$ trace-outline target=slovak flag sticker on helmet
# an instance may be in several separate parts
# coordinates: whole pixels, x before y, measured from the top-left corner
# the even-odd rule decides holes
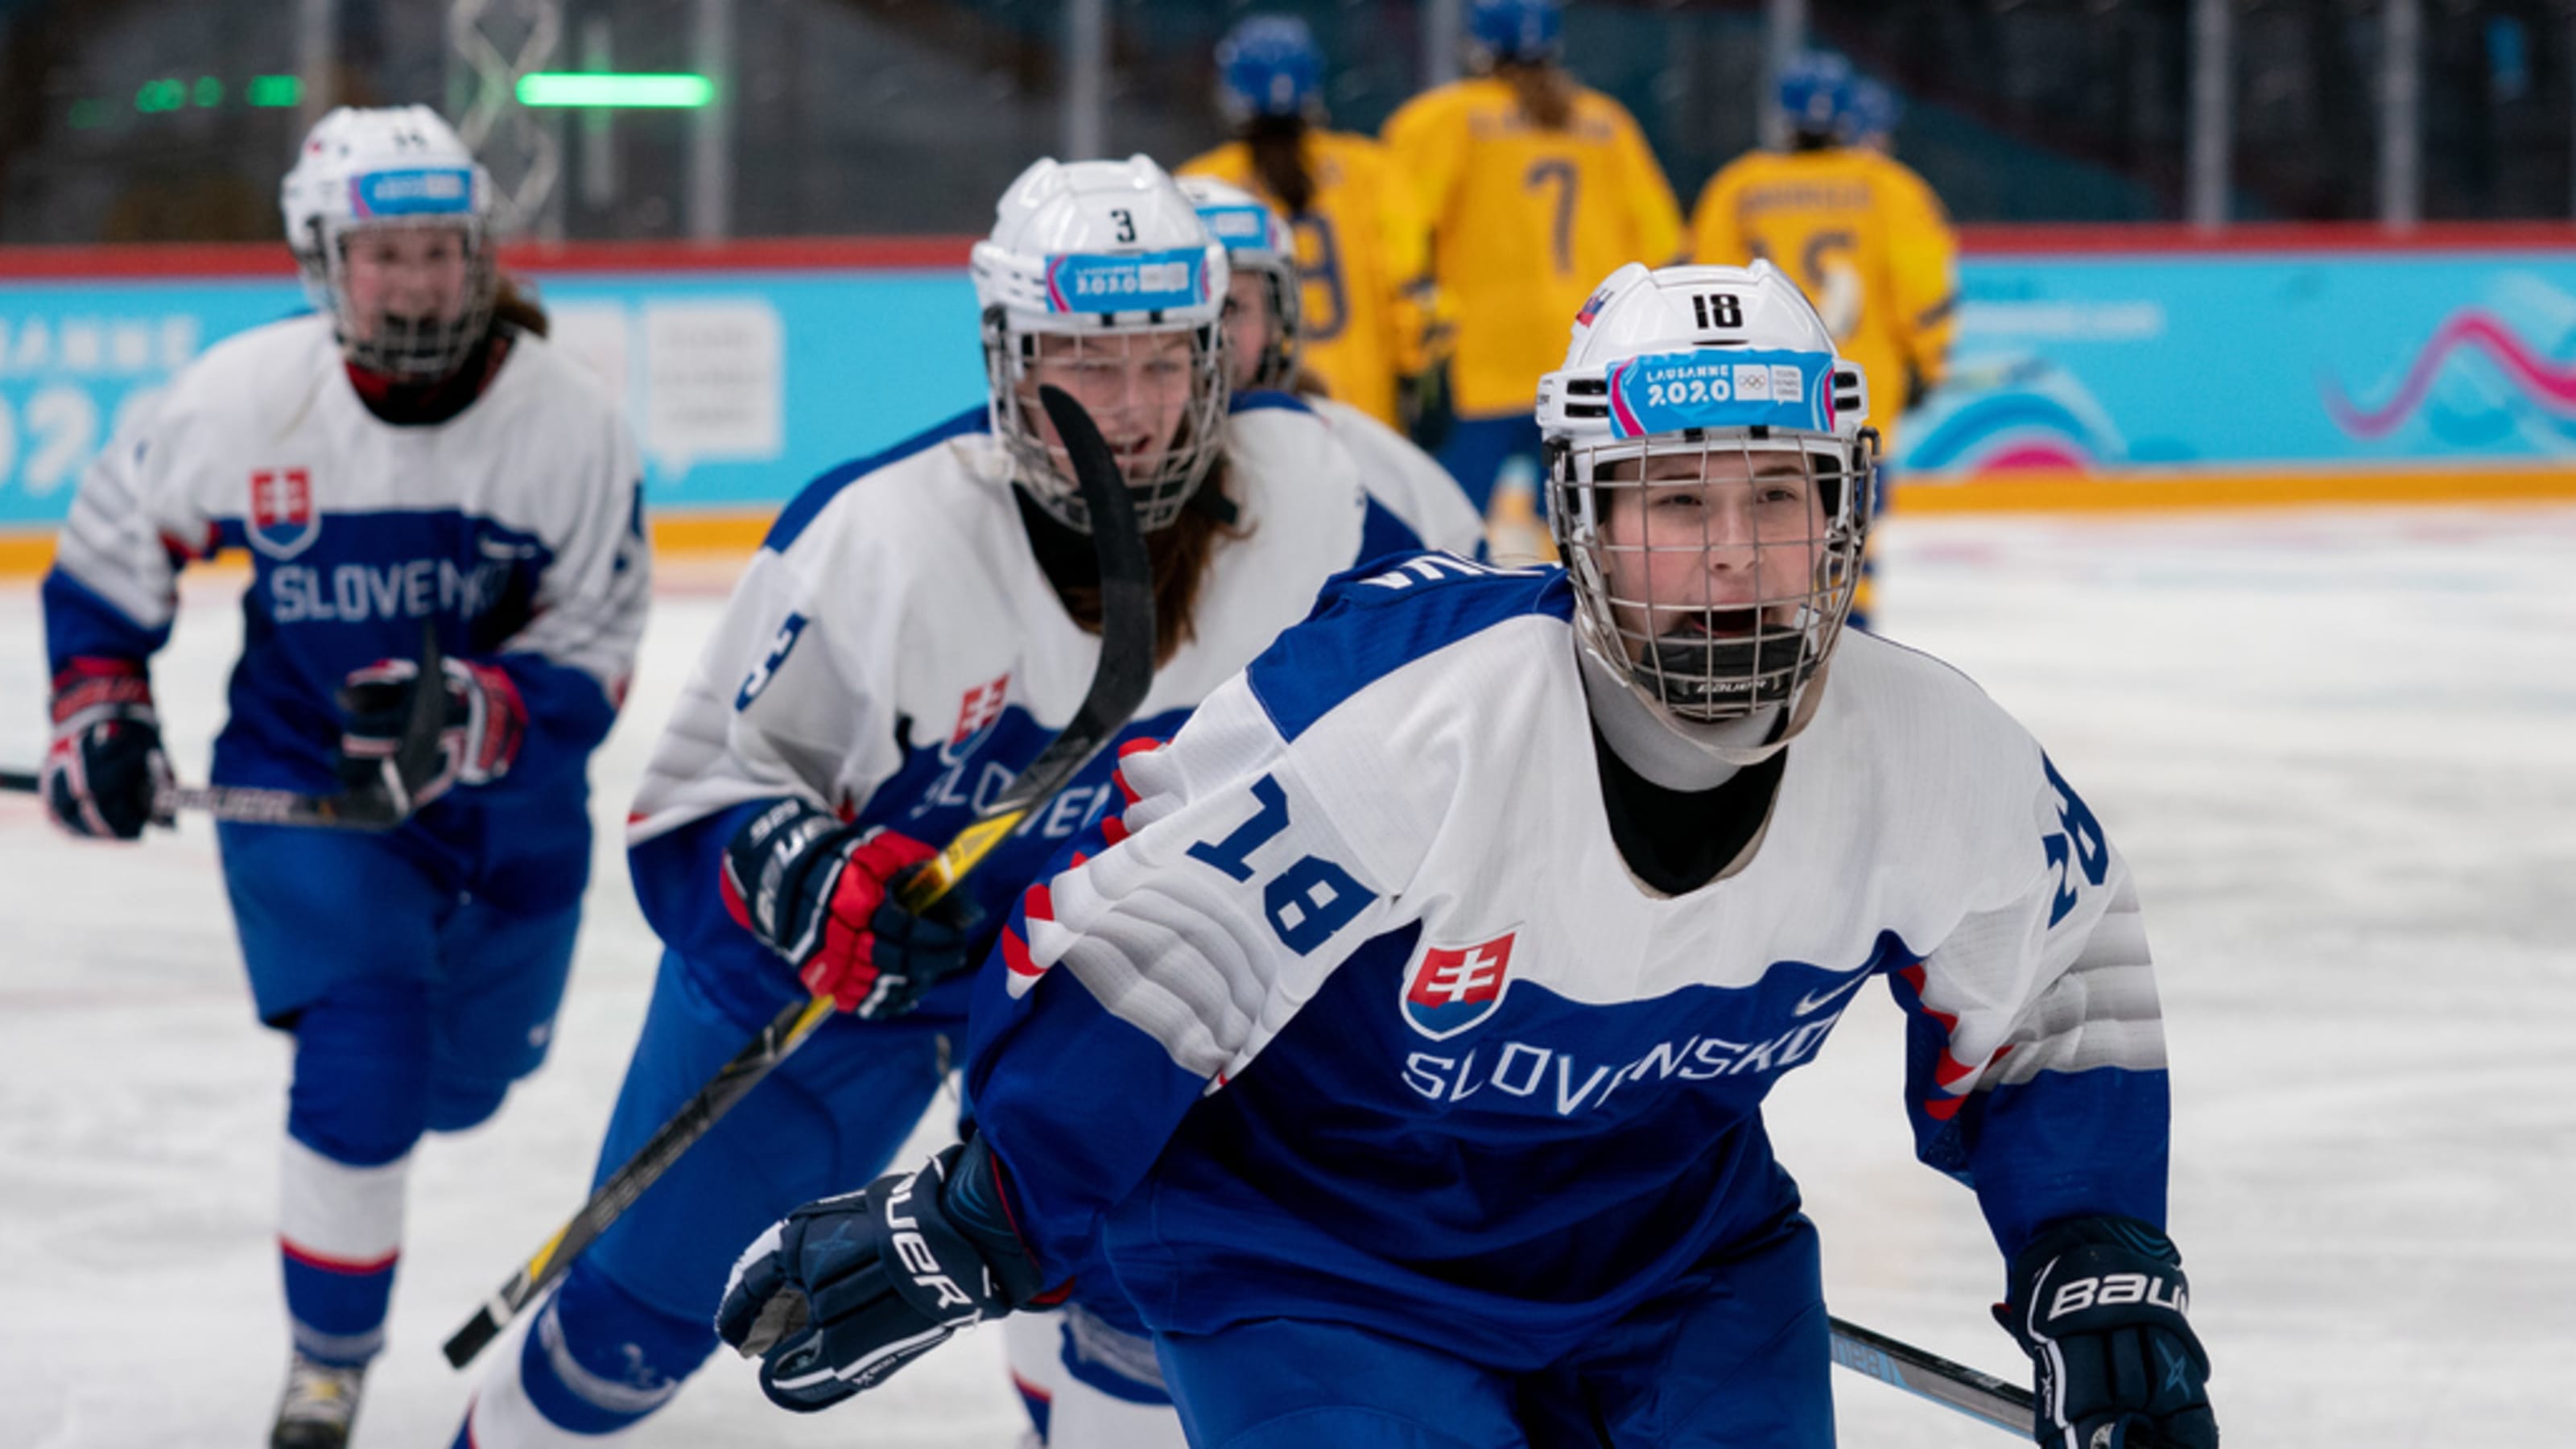
[[[1518,926],[1490,940],[1457,948],[1427,944],[1406,975],[1401,1007],[1407,1021],[1418,1033],[1435,1040],[1453,1037],[1482,1023],[1498,1010],[1509,983],[1510,964]]]
[[[1176,249],[1131,255],[1059,254],[1047,257],[1045,276],[1049,310],[1061,314],[1123,313],[1186,308],[1203,304],[1209,297],[1204,270],[1205,253],[1194,249]]]
[[[1625,439],[1692,428],[1736,428],[1763,426],[1806,431],[1831,431],[1831,355],[1802,352],[1701,349],[1692,351],[1641,356],[1614,364],[1606,377],[1613,437]]]

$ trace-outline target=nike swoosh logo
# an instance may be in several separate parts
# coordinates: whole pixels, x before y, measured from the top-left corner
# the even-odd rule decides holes
[[[1802,997],[1793,1010],[1793,1016],[1805,1017],[1832,1001],[1857,987],[1869,978],[1865,972],[1847,981],[1820,993],[1812,993]]]

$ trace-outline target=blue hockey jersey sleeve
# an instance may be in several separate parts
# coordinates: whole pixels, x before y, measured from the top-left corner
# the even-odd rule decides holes
[[[2089,809],[2043,755],[2043,785],[2032,810],[2041,870],[2017,900],[1971,915],[1922,961],[1891,974],[1891,989],[1908,1014],[1907,1107],[1920,1159],[1971,1186],[2008,1261],[2041,1227],[2064,1218],[2113,1213],[2163,1225],[2166,1209],[2169,1109],[2165,1043],[2135,882]]]

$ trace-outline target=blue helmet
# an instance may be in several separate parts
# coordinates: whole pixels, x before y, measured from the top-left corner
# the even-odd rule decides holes
[[[1891,133],[1902,116],[1902,103],[1888,86],[1868,77],[1857,77],[1853,83],[1848,118],[1848,137],[1854,140]]]
[[[1809,51],[1792,58],[1778,75],[1778,102],[1795,133],[1841,137],[1847,133],[1853,108],[1854,74],[1847,60],[1837,54]]]
[[[1488,64],[1507,62],[1536,62],[1554,59],[1561,47],[1562,11],[1560,0],[1475,0],[1467,20],[1470,42]]]
[[[1323,56],[1305,20],[1292,16],[1255,14],[1240,21],[1219,43],[1215,52],[1219,73],[1219,106],[1236,125],[1256,117],[1287,117],[1311,115],[1319,109],[1324,67]]]

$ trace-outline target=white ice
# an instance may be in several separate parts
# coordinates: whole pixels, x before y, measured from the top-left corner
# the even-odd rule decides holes
[[[1886,532],[1882,617],[1889,634],[1957,662],[2034,729],[2128,855],[2141,879],[2168,1015],[2176,1100],[2172,1228],[2186,1255],[2229,1443],[2350,1449],[2563,1442],[2576,1344],[2576,642],[2576,510],[2550,508],[2074,521],[1899,517]],[[272,1202],[287,1053],[252,1022],[206,824],[132,848],[66,842],[25,795],[0,800],[0,1447],[244,1446],[259,1442],[284,1365]],[[655,946],[627,892],[614,829],[660,716],[711,624],[723,583],[703,573],[662,593],[635,699],[595,769],[603,848],[554,1061],[486,1128],[422,1148],[389,1352],[373,1374],[358,1444],[445,1446],[466,1390],[436,1354],[443,1336],[577,1203],[644,1004]],[[1774,1131],[1825,1232],[1828,1297],[1840,1315],[2014,1378],[2022,1362],[1985,1314],[2001,1272],[1969,1194],[1912,1162],[1899,1106],[1899,1020],[1873,990],[1823,1055],[1775,1094]],[[635,1445],[1008,1446],[1019,1429],[994,1334],[970,1335],[857,1404],[808,1420],[769,1409],[741,1364],[721,1355]],[[181,773],[199,779],[239,632],[235,577],[191,582],[179,631],[155,675]],[[1851,1375],[1836,1375],[1842,1441],[1855,1449],[2008,1444],[1996,1431]],[[0,596],[0,764],[32,763],[41,747],[42,646],[33,588]]]

